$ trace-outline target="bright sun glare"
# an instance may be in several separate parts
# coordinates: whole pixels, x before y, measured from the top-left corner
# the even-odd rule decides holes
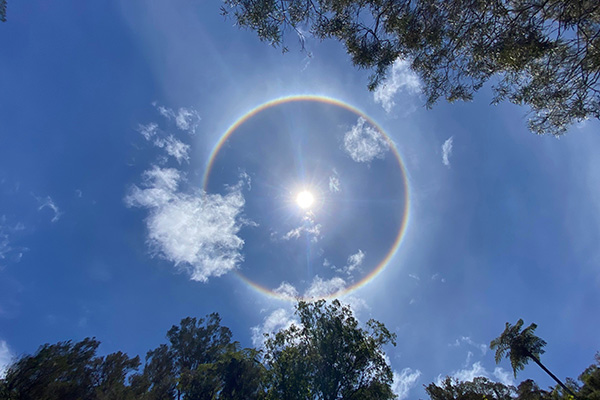
[[[302,191],[296,196],[296,201],[299,207],[303,209],[307,209],[308,208],[313,204],[314,200],[314,196],[308,191]]]

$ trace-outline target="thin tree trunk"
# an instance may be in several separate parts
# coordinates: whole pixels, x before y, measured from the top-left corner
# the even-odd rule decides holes
[[[543,365],[539,359],[532,354],[531,353],[527,355],[535,362],[549,375],[568,393],[574,397],[575,399],[579,398],[565,385],[550,371]]]

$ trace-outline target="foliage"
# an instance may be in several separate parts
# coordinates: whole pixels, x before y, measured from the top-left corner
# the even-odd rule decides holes
[[[368,87],[372,90],[380,84],[396,59],[408,60],[423,83],[426,105],[430,108],[441,96],[449,101],[468,100],[490,79],[494,84],[494,103],[505,100],[529,106],[531,110],[530,129],[537,133],[562,134],[571,123],[591,118],[600,119],[600,3],[596,0],[569,1],[565,0],[224,0],[223,15],[233,15],[238,25],[256,31],[259,37],[275,46],[282,45],[286,32],[295,31],[303,44],[306,30],[319,39],[333,38],[343,42],[354,64],[374,71]]]
[[[390,399],[395,397],[391,389],[393,373],[384,356],[383,347],[389,343],[395,345],[395,334],[389,332],[383,324],[372,320],[367,323],[368,330],[361,328],[348,306],[343,306],[336,300],[328,304],[323,300],[312,303],[300,302],[297,306],[296,313],[299,318],[299,323],[268,337],[265,346],[265,363],[269,373],[268,399]]]
[[[533,334],[538,325],[533,323],[521,332],[524,321],[521,319],[513,326],[507,322],[505,330],[499,337],[491,341],[490,346],[492,350],[496,349],[495,358],[497,364],[505,357],[509,357],[515,378],[518,370],[522,370],[532,356],[539,360],[540,354],[544,353],[543,347],[547,344],[545,341]]]
[[[506,386],[501,383],[489,381],[486,377],[476,377],[470,382],[463,382],[457,381],[447,376],[446,379],[439,386],[434,383],[429,384],[425,389],[432,400],[513,400],[514,388]]]
[[[7,0],[0,0],[0,21],[5,22],[6,22],[7,3]]]
[[[396,398],[391,389],[393,374],[383,351],[384,346],[395,343],[396,336],[381,323],[371,320],[362,328],[350,309],[336,300],[328,303],[323,300],[311,303],[301,302],[295,307],[299,322],[275,334],[267,335],[263,350],[243,349],[233,340],[231,330],[223,326],[217,313],[203,318],[186,318],[167,332],[168,342],[148,352],[143,370],[139,373],[140,359],[118,352],[101,357],[96,355],[100,342],[91,337],[76,343],[70,341],[42,345],[34,355],[25,355],[9,366],[5,378],[0,378],[0,399],[5,400],[205,400],[309,400],[358,399],[375,400]],[[600,400],[600,352],[594,361],[579,377],[578,381],[567,379],[566,385],[542,390],[533,380],[525,380],[515,388],[478,376],[468,383],[447,377],[442,382],[428,384],[425,389],[431,400]],[[523,323],[521,319],[515,326],[507,324],[503,335],[491,342],[497,350],[497,359],[514,354],[526,357],[539,357],[545,342],[533,335],[534,324],[521,331]]]
[[[96,339],[87,338],[78,343],[62,342],[53,345],[45,344],[32,356],[24,356],[8,368],[3,384],[4,398],[24,400],[95,399],[102,399],[127,398],[128,389],[125,384],[126,375],[140,365],[139,357],[130,358],[121,352],[110,354],[105,357],[96,357],[96,351],[100,343]]]

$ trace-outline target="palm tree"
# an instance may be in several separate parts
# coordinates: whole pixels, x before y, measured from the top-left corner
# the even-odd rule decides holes
[[[537,364],[559,384],[564,390],[575,398],[578,397],[539,361],[540,354],[544,353],[543,347],[548,343],[533,334],[537,326],[534,322],[528,327],[521,331],[524,321],[520,319],[514,326],[507,322],[505,330],[499,337],[491,341],[490,346],[492,350],[496,349],[495,360],[497,364],[505,357],[509,357],[515,378],[517,374],[517,370],[523,370],[530,358]]]

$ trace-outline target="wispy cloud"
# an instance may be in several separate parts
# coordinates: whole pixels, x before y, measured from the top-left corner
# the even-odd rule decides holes
[[[13,360],[14,356],[7,343],[5,340],[0,340],[0,379],[4,378],[7,368]]]
[[[154,142],[157,147],[164,148],[166,152],[177,160],[180,165],[184,161],[189,162],[189,153],[190,145],[184,143],[177,139],[172,135],[167,136],[169,137],[157,139]]]
[[[279,294],[288,298],[298,298],[299,294],[297,290],[294,286],[287,282],[282,282],[279,287],[274,290],[275,293]]]
[[[145,125],[139,125],[137,130],[147,141],[151,141],[156,147],[164,149],[168,154],[177,160],[180,165],[184,161],[189,162],[189,155],[190,145],[184,143],[172,135],[165,136],[165,134],[159,130],[158,125],[154,123],[152,123]]]
[[[453,145],[453,136],[451,136],[443,143],[442,148],[442,160],[443,164],[449,167],[450,165],[450,161],[449,159],[452,153]]]
[[[15,247],[12,241],[12,236],[16,233],[23,230],[25,226],[21,223],[18,223],[14,226],[7,224],[7,220],[5,214],[0,217],[0,270],[4,267],[6,261],[13,262],[19,262],[24,254],[28,249],[20,246]]]
[[[403,400],[408,398],[409,392],[411,388],[413,388],[421,375],[421,371],[417,370],[413,370],[410,368],[405,368],[399,373],[396,371],[393,372],[393,376],[392,391],[398,396],[398,400]]]
[[[417,281],[420,281],[420,277],[415,274],[414,274],[410,273],[412,274],[407,275],[411,278]]]
[[[46,196],[46,198],[35,198],[37,199],[39,204],[38,211],[40,211],[44,209],[44,208],[48,208],[52,210],[54,215],[53,216],[51,220],[53,223],[58,221],[63,214],[50,196]]]
[[[330,192],[335,193],[340,192],[341,190],[341,185],[338,173],[336,169],[334,168],[329,178],[329,188]]]
[[[456,339],[454,343],[450,344],[450,346],[457,347],[464,343],[474,347],[480,350],[482,355],[486,354],[488,350],[488,346],[487,345],[482,343],[478,343],[474,341],[468,336],[462,336],[461,338],[457,339]]]
[[[344,269],[344,272],[350,276],[353,272],[361,267],[365,258],[366,253],[359,249],[357,253],[350,255],[347,260],[347,264]]]
[[[191,108],[179,108],[176,112],[172,109],[159,105],[155,102],[153,104],[161,115],[170,120],[174,120],[176,125],[179,130],[185,131],[191,134],[195,134],[198,126],[201,119],[198,113],[195,109]]]
[[[178,267],[188,272],[192,280],[206,282],[209,277],[218,277],[236,268],[243,259],[241,252],[244,242],[238,235],[240,228],[246,224],[241,215],[245,202],[242,192],[242,181],[237,185],[230,187],[227,195],[207,194],[201,191],[193,191],[185,192],[179,189],[179,185],[184,179],[180,171],[170,168],[160,168],[155,166],[143,174],[143,187],[133,186],[124,200],[127,206],[144,208],[150,210],[146,221],[149,246],[154,253],[172,262]]]
[[[328,297],[337,293],[343,290],[347,285],[346,281],[340,277],[336,277],[326,280],[323,279],[316,275],[313,280],[310,286],[305,290],[304,297],[306,298],[315,300]]]
[[[384,158],[385,154],[389,149],[389,144],[383,135],[373,127],[368,125],[363,117],[359,117],[356,125],[353,126],[350,131],[346,132],[343,139],[343,147],[345,152],[356,162],[370,162],[376,158]]]
[[[473,381],[474,378],[479,377],[484,377],[494,381],[496,381],[509,386],[514,386],[515,382],[510,373],[497,366],[491,374],[480,362],[475,362],[470,367],[452,372],[449,376],[450,376],[460,381]],[[442,383],[443,379],[440,374],[435,381],[438,386]]]
[[[382,106],[386,112],[390,113],[396,104],[395,99],[398,94],[408,95],[418,95],[421,91],[421,85],[418,77],[410,68],[410,62],[405,60],[397,59],[392,66],[390,70],[387,78],[374,92],[374,100]]]
[[[271,313],[263,320],[262,324],[255,326],[251,328],[251,336],[253,345],[258,348],[262,348],[264,346],[265,334],[272,334],[288,328],[297,321],[294,316],[293,310],[290,307],[286,309],[282,308],[277,309]]]
[[[315,222],[314,217],[312,213],[309,212],[304,215],[302,225],[291,230],[286,233],[281,239],[286,240],[297,239],[304,234],[310,237],[311,242],[316,243],[322,237],[321,233],[322,225]]]

